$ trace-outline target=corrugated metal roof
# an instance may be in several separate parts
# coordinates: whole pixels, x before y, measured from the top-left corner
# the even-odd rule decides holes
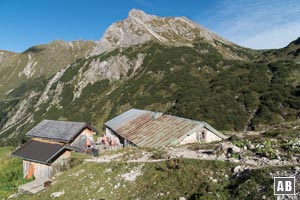
[[[162,115],[160,116],[153,112],[149,111],[133,109],[109,121],[114,121],[113,127],[109,126],[113,130],[122,137],[138,146],[149,147],[160,147],[166,145],[174,144],[178,143],[181,138],[197,128],[205,127],[206,128],[222,138],[226,137],[220,133],[205,122],[196,121],[184,118],[168,115]],[[137,115],[127,115],[132,112]],[[106,123],[105,125],[110,125],[110,123]]]
[[[23,159],[26,160],[32,161],[45,164],[50,164],[56,156],[65,151],[65,149],[64,145],[58,144],[54,144],[32,140],[31,140],[24,145],[20,148],[12,153],[12,156],[18,157]]]
[[[148,111],[136,109],[131,109],[114,118],[105,123],[105,127],[106,126],[114,130],[114,129],[118,129],[120,127],[124,124],[129,122],[144,114],[148,112]]]
[[[26,136],[31,137],[35,137],[51,139],[66,142],[68,142],[75,138],[84,128],[88,127],[86,123],[82,122],[74,122],[62,121],[48,120],[44,120],[41,122],[28,132],[27,131]]]

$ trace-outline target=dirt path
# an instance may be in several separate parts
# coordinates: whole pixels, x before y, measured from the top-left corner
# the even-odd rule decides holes
[[[137,163],[154,162],[159,162],[168,160],[170,159],[151,159],[152,154],[148,152],[142,152],[142,154],[139,158],[133,159],[126,159],[123,157],[125,153],[120,153],[109,155],[107,155],[101,156],[97,158],[85,159],[86,162],[92,162],[103,163],[107,163],[115,161],[121,161],[123,160],[129,163]]]
[[[138,153],[140,154],[132,156],[135,158],[126,157],[124,152],[108,155],[104,155],[97,158],[86,159],[85,161],[87,162],[108,163],[114,161],[123,161],[131,163],[159,162],[164,161],[175,158],[186,158],[190,159],[209,160],[217,160],[230,162],[242,165],[248,165],[256,168],[260,167],[275,166],[280,166],[299,165],[299,162],[295,161],[288,161],[276,159],[271,160],[267,158],[263,157],[251,156],[246,156],[241,159],[233,158],[228,158],[223,154],[219,155],[213,154],[211,149],[207,150],[198,150],[196,151],[181,147],[178,148],[165,148],[166,154],[164,159],[154,159],[150,157],[154,154],[150,153],[152,152],[144,151]]]

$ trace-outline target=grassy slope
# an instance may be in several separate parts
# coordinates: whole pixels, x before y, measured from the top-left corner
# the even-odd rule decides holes
[[[27,181],[23,179],[22,162],[20,159],[10,159],[9,156],[11,152],[14,149],[11,147],[1,147],[0,150],[0,199],[5,198],[6,198],[11,194],[16,192],[17,190],[17,186],[27,182]]]
[[[1,147],[0,150],[0,160],[2,160],[7,159],[7,158],[12,150],[13,150],[13,147]]]
[[[236,178],[234,178],[231,171],[234,164],[225,162],[184,159],[178,159],[164,162],[154,163],[134,163],[114,162],[106,164],[92,163],[84,163],[75,167],[59,176],[55,180],[55,184],[45,191],[35,196],[25,195],[19,196],[19,199],[51,199],[50,195],[54,192],[65,190],[65,194],[59,199],[177,199],[182,196],[191,199],[261,199],[263,194],[273,200],[273,180],[269,173],[288,169],[279,167],[269,168],[255,169]],[[141,168],[143,174],[137,177],[136,181],[131,182],[123,179],[122,174],[130,172],[136,168]],[[211,180],[216,178],[217,182]]]

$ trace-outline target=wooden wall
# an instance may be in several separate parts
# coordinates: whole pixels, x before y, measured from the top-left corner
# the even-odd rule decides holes
[[[63,168],[68,167],[69,159],[71,155],[71,153],[70,151],[66,151],[61,155],[50,165],[29,161],[23,160],[23,177],[25,178],[27,175],[30,165],[33,165],[34,167],[34,176],[36,179],[41,178],[50,178],[57,172],[62,170]]]
[[[34,168],[34,176],[36,179],[41,178],[50,178],[52,174],[52,166],[47,165],[30,161],[23,160],[23,176],[25,179],[27,175],[30,167],[32,164]]]
[[[87,148],[86,144],[86,140],[89,140],[92,146],[94,143],[93,135],[97,134],[96,133],[87,128],[85,129],[84,129],[76,139],[70,144],[71,146],[76,148],[76,151],[84,152]]]

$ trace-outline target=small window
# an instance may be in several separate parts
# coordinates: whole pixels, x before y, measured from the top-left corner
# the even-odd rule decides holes
[[[206,140],[206,133],[203,131],[201,134],[202,140]]]

